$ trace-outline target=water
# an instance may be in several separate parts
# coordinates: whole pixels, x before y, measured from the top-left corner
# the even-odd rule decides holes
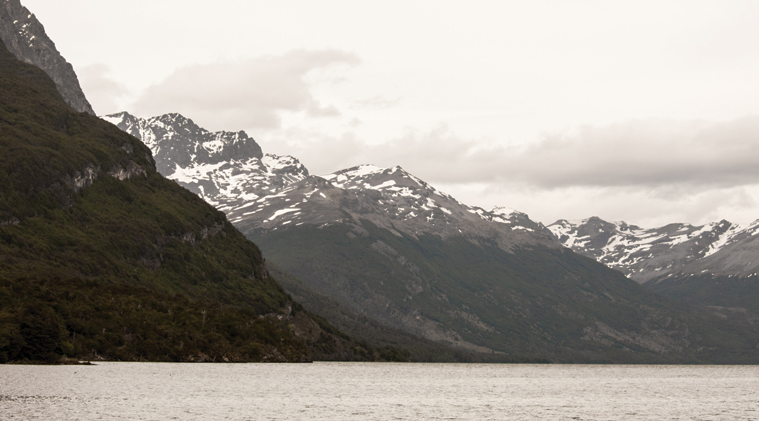
[[[490,365],[460,364],[319,363],[294,365],[256,364],[190,364],[100,363],[95,366],[0,366],[0,420],[427,420],[568,420],[759,420],[759,366]]]

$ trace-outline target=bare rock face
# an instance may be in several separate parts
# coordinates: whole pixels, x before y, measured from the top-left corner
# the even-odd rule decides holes
[[[759,261],[753,265],[755,246],[742,247],[752,239],[755,232],[759,232],[759,221],[745,227],[725,220],[700,226],[678,223],[647,229],[621,222],[606,222],[596,216],[580,221],[559,220],[548,227],[561,244],[580,254],[593,258],[613,269],[618,270],[639,283],[646,283],[654,279],[705,272],[716,273],[727,276],[732,275],[748,276],[759,270]]]
[[[539,244],[549,248],[558,246],[549,233],[523,213],[511,209],[497,208],[489,211],[475,206],[466,205],[399,167],[383,168],[370,165],[361,165],[322,176],[313,176],[291,183],[280,189],[241,203],[237,206],[226,211],[232,223],[246,235],[256,235],[266,232],[305,224],[315,226],[338,224],[355,224],[360,220],[366,220],[377,226],[415,238],[428,233],[444,239],[462,236],[475,243],[494,242],[505,251],[515,247]]]
[[[55,83],[59,92],[67,103],[76,110],[94,115],[94,111],[85,97],[73,68],[60,54],[52,41],[46,34],[43,26],[31,12],[21,4],[19,0],[0,0],[0,37],[8,50],[20,60],[38,67],[46,72]]]
[[[307,170],[296,158],[263,153],[259,145],[243,131],[235,132],[224,131],[210,132],[200,127],[191,120],[175,113],[143,119],[124,112],[101,117],[139,139],[152,150],[158,172],[200,196],[209,203],[226,212],[262,197],[274,194],[283,188],[310,176]]]

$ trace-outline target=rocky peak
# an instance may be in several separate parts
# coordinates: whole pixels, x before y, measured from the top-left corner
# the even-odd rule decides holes
[[[478,214],[483,220],[503,224],[510,224],[515,227],[519,226],[523,228],[516,228],[519,229],[530,229],[528,230],[542,229],[542,225],[531,221],[526,213],[520,212],[511,208],[495,206],[492,210],[488,211],[477,207],[471,207],[469,211]]]
[[[383,168],[368,164],[365,164],[338,171],[321,177],[331,182],[338,188],[349,190],[371,190],[391,192],[397,196],[405,196],[409,197],[416,196],[425,197],[433,195],[452,199],[448,194],[444,193],[404,170],[399,166],[388,168]]]
[[[304,179],[309,176],[307,169],[296,159],[290,156],[264,155],[259,145],[243,131],[233,132],[228,131],[210,132],[178,113],[170,113],[145,119],[133,116],[126,111],[102,117],[106,120],[143,141],[151,150],[155,158],[157,169],[163,175],[175,181],[204,198],[208,202],[227,212],[247,202],[272,193],[290,184]]]
[[[0,37],[8,50],[21,61],[31,64],[45,71],[55,83],[57,89],[63,98],[71,107],[80,112],[95,114],[81,89],[78,79],[71,64],[60,55],[53,42],[46,34],[43,26],[31,12],[21,4],[19,0],[0,0]]]
[[[294,157],[262,154],[259,146],[243,132],[209,132],[179,114],[167,114],[146,119],[137,118],[127,113],[118,113],[103,118],[142,140],[153,151],[159,172],[194,192],[227,214],[228,218],[244,233],[287,228],[304,224],[317,225],[344,223],[352,224],[364,219],[386,228],[412,235],[427,233],[443,236],[464,236],[502,242],[505,249],[515,244],[540,242],[555,247],[555,243],[542,225],[531,221],[526,214],[505,208],[496,208],[491,211],[466,205],[399,167],[384,168],[371,165],[360,165],[322,176],[310,176],[306,168]]]
[[[173,173],[179,168],[201,165],[221,165],[235,161],[246,162],[253,158],[261,160],[264,156],[259,145],[243,131],[235,132],[222,131],[212,132],[200,127],[191,120],[177,113],[166,114],[145,119],[135,117],[125,112],[103,116],[106,120],[143,141],[153,152],[160,173],[167,176]]]
[[[631,278],[641,283],[660,276],[681,270],[687,265],[716,253],[734,240],[744,230],[739,226],[724,220],[701,226],[679,223],[669,224],[661,227],[646,229],[623,222],[607,222],[597,217],[579,221],[560,220],[547,227],[561,243],[576,252],[594,258],[610,267],[621,271]]]
[[[322,176],[312,176],[229,210],[228,217],[244,234],[260,233],[307,225],[320,227],[334,224],[361,225],[364,220],[398,235],[404,234],[414,238],[425,233],[445,238],[456,236],[467,238],[474,242],[497,243],[507,250],[516,245],[541,243],[552,247],[556,244],[542,226],[528,219],[526,214],[504,208],[496,208],[493,212],[466,205],[397,166],[386,168],[369,165],[360,165]]]

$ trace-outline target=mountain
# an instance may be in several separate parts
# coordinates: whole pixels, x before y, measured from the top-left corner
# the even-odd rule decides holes
[[[759,322],[759,240],[759,221],[755,221],[748,226],[735,230],[714,247],[714,252],[679,269],[652,279],[644,285],[648,288],[665,296],[693,304],[707,305],[722,310],[750,314]]]
[[[143,141],[153,151],[158,171],[222,210],[231,209],[261,196],[268,195],[291,183],[305,178],[310,174],[298,160],[288,156],[282,157],[270,154],[264,155],[259,145],[244,132],[220,132],[212,133],[198,126],[192,121],[178,114],[168,114],[148,119],[141,119],[124,112],[103,117],[107,121]]]
[[[547,247],[556,247],[549,234],[522,213],[500,207],[489,211],[463,204],[421,180],[399,167],[381,168],[370,165],[362,165],[321,177],[312,176],[291,184],[269,195],[263,196],[227,211],[230,219],[246,236],[273,230],[291,223],[296,226],[304,224],[315,225],[327,225],[337,223],[353,223],[359,219],[365,219],[385,229],[415,236],[427,234],[439,236],[443,239],[461,235],[496,243],[506,251],[516,245],[541,244]]]
[[[159,171],[225,212],[236,221],[237,229],[243,229],[250,213],[250,202],[276,199],[278,194],[296,183],[307,179],[318,182],[324,179],[310,176],[306,168],[294,157],[264,154],[254,140],[242,132],[208,132],[180,114],[169,114],[142,120],[125,112],[102,117],[125,131],[139,138],[152,149]],[[386,349],[404,348],[413,350],[410,359],[425,361],[487,361],[488,356],[472,356],[373,321],[303,284],[286,271],[278,270],[276,275],[288,291],[304,303],[309,310],[332,315],[328,320],[353,336],[378,346],[383,353]],[[521,356],[503,356],[498,361],[525,361]]]
[[[759,232],[759,220],[744,227],[724,220],[719,222],[698,226],[687,224],[673,224],[651,229],[644,229],[621,222],[610,223],[595,217],[580,221],[561,220],[547,227],[564,246],[618,270],[652,290],[670,298],[694,304],[731,308],[738,312],[748,309],[759,315],[759,258],[759,243],[756,236]]]
[[[595,259],[641,283],[669,273],[675,273],[691,263],[710,256],[718,252],[746,229],[725,220],[701,226],[693,226],[689,224],[670,224],[659,228],[645,229],[622,222],[606,222],[596,216],[585,220],[575,221],[560,220],[546,227],[554,234],[561,244],[576,252]]]
[[[63,99],[50,77],[37,67],[21,62],[0,44],[0,361],[57,361],[61,358],[149,361],[309,361],[313,358],[349,360],[381,360],[380,351],[394,357],[392,349],[378,351],[352,340],[302,308],[271,278],[258,247],[246,239],[220,212],[189,191],[158,174],[149,147],[100,118],[73,110]]]
[[[77,77],[71,64],[66,61],[57,50],[54,43],[46,34],[43,26],[31,12],[21,4],[19,0],[0,0],[0,38],[11,53],[20,60],[44,70],[55,83],[57,89],[68,104],[77,111],[95,115],[93,110],[82,91]]]
[[[225,161],[212,162],[198,152],[214,139],[231,137],[223,132],[210,134],[177,114],[139,120],[124,113],[105,117],[123,129],[141,136],[159,161],[163,149],[182,149],[181,137],[191,160],[164,164],[165,175],[184,185],[194,185],[202,196],[225,212],[232,224],[261,247],[267,259],[299,281],[290,283],[287,291],[305,298],[328,321],[354,328],[362,323],[409,333],[423,339],[492,358],[532,355],[563,362],[697,362],[753,361],[757,335],[740,314],[727,317],[674,302],[650,292],[619,272],[561,246],[550,231],[521,212],[503,208],[486,210],[464,204],[399,167],[382,168],[364,164],[323,176],[310,175],[294,157],[281,158],[292,164],[275,171],[267,165],[261,151]],[[218,142],[217,155],[233,141]],[[235,139],[250,139],[239,132]],[[387,330],[376,335],[392,336]]]

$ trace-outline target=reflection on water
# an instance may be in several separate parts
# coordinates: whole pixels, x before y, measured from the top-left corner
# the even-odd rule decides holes
[[[0,366],[0,417],[4,420],[308,420],[517,420],[530,419],[633,420],[650,419],[759,420],[759,366],[482,365],[466,364],[315,363],[311,364],[192,364],[100,363],[95,366]]]

